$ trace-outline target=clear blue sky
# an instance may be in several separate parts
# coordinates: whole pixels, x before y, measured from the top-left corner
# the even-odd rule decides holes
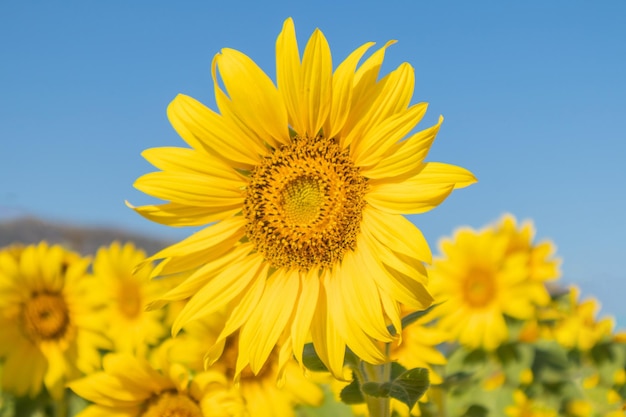
[[[305,2],[222,1],[172,2],[149,1],[65,2],[0,2],[0,219],[24,214],[85,225],[108,225],[176,239],[189,235],[190,231],[159,226],[139,217],[124,205],[125,198],[138,205],[152,201],[131,187],[135,179],[153,168],[139,156],[145,147],[184,146],[167,121],[165,107],[178,92],[186,93],[214,107],[210,65],[213,55],[225,46],[248,53],[273,78],[275,39],[285,18],[292,15],[301,44],[317,26],[325,33],[337,62],[365,41],[399,40],[387,53],[386,72],[405,60],[415,66],[417,79],[414,100],[431,102],[424,127],[443,114],[446,119],[428,160],[458,164],[474,171],[480,183],[456,193],[434,212],[410,218],[422,229],[432,246],[460,225],[479,227],[506,212],[534,220],[539,237],[555,240],[563,261],[563,281],[580,284],[584,294],[600,297],[605,311],[618,317],[622,328],[626,325],[625,218],[626,196],[626,1],[428,1],[351,2],[326,0]]]

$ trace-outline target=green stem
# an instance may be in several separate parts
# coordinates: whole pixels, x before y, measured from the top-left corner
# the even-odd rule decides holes
[[[391,361],[380,365],[374,365],[361,361],[358,368],[360,368],[355,370],[361,383],[368,382],[372,382],[381,383],[390,382],[391,376]],[[363,393],[368,409],[370,417],[391,417],[390,397],[376,397]],[[387,357],[389,353],[389,344],[387,344],[386,349]]]

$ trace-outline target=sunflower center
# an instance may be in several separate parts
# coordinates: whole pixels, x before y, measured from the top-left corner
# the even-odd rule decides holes
[[[140,314],[142,305],[141,304],[141,297],[140,290],[137,284],[130,282],[124,282],[119,285],[118,302],[119,310],[124,316],[130,319],[135,318]]]
[[[24,306],[22,310],[22,315],[25,332],[32,340],[56,340],[62,338],[65,334],[69,326],[69,311],[64,299],[61,294],[51,293],[34,293],[30,299]]]
[[[141,417],[202,417],[203,415],[198,403],[186,395],[173,392],[167,391],[162,393],[151,401],[146,409],[141,415]]]
[[[307,177],[299,177],[287,184],[282,191],[281,196],[286,222],[295,225],[304,225],[313,223],[318,218],[324,202],[324,194],[320,187],[320,183],[313,178]]]
[[[296,135],[291,144],[276,150],[254,169],[251,175],[244,202],[243,213],[247,220],[246,233],[257,249],[275,268],[285,267],[307,270],[313,267],[329,267],[342,260],[345,251],[355,249],[364,207],[366,203],[364,197],[367,190],[367,180],[354,165],[347,150],[342,150],[334,139],[328,139],[321,136],[314,138],[302,138]]]
[[[496,289],[494,279],[491,273],[480,270],[471,270],[464,283],[464,292],[466,301],[473,307],[483,307],[491,303],[494,298]]]

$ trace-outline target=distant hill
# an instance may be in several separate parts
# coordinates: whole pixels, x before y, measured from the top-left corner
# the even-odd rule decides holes
[[[158,239],[135,233],[129,233],[120,229],[101,227],[81,227],[44,221],[40,219],[29,217],[0,221],[0,248],[14,243],[31,244],[45,240],[49,243],[57,243],[83,254],[94,254],[100,246],[108,245],[114,241],[126,242],[131,241],[138,247],[144,249],[148,255],[152,254],[172,243],[163,239]]]

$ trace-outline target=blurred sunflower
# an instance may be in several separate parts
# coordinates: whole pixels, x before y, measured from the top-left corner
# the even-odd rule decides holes
[[[441,203],[453,190],[476,182],[470,171],[453,165],[423,161],[443,121],[407,137],[426,112],[426,103],[409,105],[414,89],[414,71],[407,62],[379,80],[379,73],[389,42],[358,66],[360,60],[373,43],[366,43],[354,51],[333,71],[331,52],[322,31],[314,30],[301,59],[292,19],[287,19],[276,43],[277,86],[249,57],[233,49],[224,49],[214,57],[212,71],[218,114],[188,96],[178,95],[167,109],[170,122],[191,148],[159,148],[146,150],[142,155],[160,171],[144,175],[135,182],[136,188],[168,203],[134,208],[137,212],[151,220],[171,226],[208,226],[196,234],[155,254],[148,260],[161,260],[153,275],[168,275],[198,269],[163,298],[161,304],[191,297],[172,327],[177,333],[187,322],[225,308],[233,308],[217,343],[239,330],[239,355],[235,376],[249,364],[253,373],[259,373],[281,337],[299,361],[309,332],[319,357],[340,378],[346,345],[365,361],[379,364],[387,360],[378,343],[394,340],[386,326],[391,323],[400,331],[399,301],[415,309],[426,309],[433,301],[425,286],[428,279],[422,262],[429,262],[432,254],[422,234],[403,214],[424,213]]]
[[[109,342],[99,331],[103,324],[95,312],[100,307],[89,293],[97,290],[92,277],[87,274],[89,259],[84,258],[57,245],[51,246],[44,242],[37,245],[10,248],[0,251],[0,357],[4,360],[2,376],[2,388],[18,396],[28,395],[34,397],[45,387],[52,397],[57,399],[61,397],[66,382],[100,367],[100,356],[98,349],[109,348]]]
[[[522,320],[529,319],[535,316],[537,306],[545,306],[551,301],[543,281],[531,278],[530,248],[513,250],[516,234],[500,232],[501,228],[492,226],[479,231],[466,228],[459,229],[452,239],[442,239],[440,246],[441,257],[435,259],[429,273],[431,279],[429,286],[437,301],[446,301],[432,312],[439,318],[438,326],[447,331],[462,344],[472,348],[494,349],[507,339],[508,333],[505,315]],[[502,222],[506,224],[508,216]]]
[[[561,260],[555,256],[556,252],[556,247],[553,242],[547,240],[534,243],[535,232],[533,224],[530,220],[523,221],[518,227],[516,219],[512,214],[505,214],[495,226],[496,233],[499,233],[508,236],[509,240],[507,254],[523,253],[527,254],[529,266],[529,279],[543,282],[550,281],[560,277],[560,266]]]
[[[107,325],[106,333],[113,342],[116,351],[133,353],[141,357],[145,356],[148,346],[155,346],[167,333],[162,321],[164,310],[146,311],[145,306],[164,292],[163,280],[150,280],[151,265],[145,265],[135,271],[136,266],[147,258],[145,252],[136,248],[131,242],[123,245],[116,241],[108,247],[102,247],[97,251],[93,264],[93,273],[98,283],[99,290],[97,295],[103,300],[107,300],[105,312]]]
[[[583,351],[587,351],[603,339],[609,339],[612,334],[614,323],[612,319],[607,317],[597,320],[596,316],[600,309],[600,304],[596,299],[590,298],[583,301],[579,301],[580,292],[579,288],[575,286],[570,286],[569,303],[565,310],[562,319],[557,322],[553,333],[555,338],[559,344],[569,349],[577,349]]]
[[[227,381],[222,374],[209,372],[193,375],[181,364],[172,364],[160,370],[152,367],[148,362],[125,353],[111,353],[103,358],[103,371],[95,373],[70,383],[69,386],[77,395],[94,403],[80,412],[77,417],[113,416],[120,417],[160,417],[165,416],[210,417],[244,416],[242,406],[228,389],[224,388]]]
[[[284,366],[285,371],[278,386],[279,372],[279,355],[276,348],[256,377],[247,366],[241,373],[236,388],[241,401],[245,406],[246,415],[253,417],[295,417],[298,405],[318,406],[323,402],[324,393],[319,385],[304,376],[299,366],[292,357],[280,358],[288,362]],[[205,363],[202,359],[207,351],[214,343],[218,336],[223,318],[218,313],[206,318],[189,323],[177,337],[166,341],[160,349],[160,354],[168,361],[183,364],[193,370],[200,372],[205,370]],[[225,375],[231,386],[236,367],[237,355],[237,333],[230,336],[216,348],[223,351],[218,360],[206,369]]]
[[[522,390],[515,390],[513,396],[514,404],[506,407],[504,411],[507,417],[557,417],[558,415],[557,411],[552,409],[541,403],[528,398]]]

